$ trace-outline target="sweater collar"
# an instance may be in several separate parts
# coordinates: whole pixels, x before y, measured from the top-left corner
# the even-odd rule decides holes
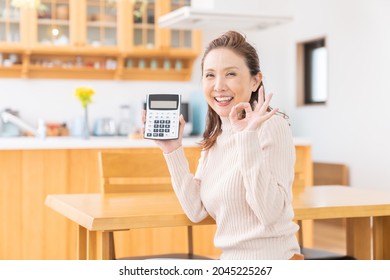
[[[220,117],[222,124],[222,131],[225,132],[232,132],[233,130],[232,125],[229,118],[227,117]]]

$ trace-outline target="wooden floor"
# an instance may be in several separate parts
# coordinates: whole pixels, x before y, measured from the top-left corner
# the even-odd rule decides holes
[[[313,243],[315,248],[322,249],[333,252],[342,254],[346,254],[346,239],[345,220],[339,219],[333,219],[331,220],[318,220],[314,221],[314,239]]]

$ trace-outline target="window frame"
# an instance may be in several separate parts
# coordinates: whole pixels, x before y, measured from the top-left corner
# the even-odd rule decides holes
[[[316,49],[324,47],[327,49],[326,41],[326,37],[321,37],[314,39],[305,41],[297,44],[297,106],[318,105],[326,105],[328,101],[328,85],[327,87],[325,100],[321,101],[317,101],[314,99],[314,95],[312,91],[313,63],[312,54]],[[328,55],[327,53],[326,62],[325,70],[327,74],[328,72]],[[328,74],[326,79],[326,84],[328,84]]]

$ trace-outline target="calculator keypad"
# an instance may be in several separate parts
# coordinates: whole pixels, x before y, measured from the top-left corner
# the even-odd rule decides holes
[[[145,126],[145,135],[147,138],[160,139],[178,139],[179,123],[179,115],[177,111],[158,111],[148,110],[147,120]]]

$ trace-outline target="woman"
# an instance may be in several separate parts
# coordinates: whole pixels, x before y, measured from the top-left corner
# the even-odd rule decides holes
[[[182,147],[182,137],[185,121],[180,116],[180,136],[178,140],[156,141],[162,150],[169,168],[175,192],[187,216],[194,222],[199,222],[209,215],[215,219],[217,228],[213,244],[223,251],[219,259],[293,259],[300,251],[296,236],[298,226],[293,222],[292,193],[292,185],[294,177],[295,150],[289,124],[275,109],[271,109],[269,105],[272,95],[264,95],[258,56],[255,50],[240,33],[229,31],[211,42],[206,49],[202,61],[202,81],[204,95],[208,103],[207,121],[202,143],[203,148],[195,176],[191,174]]]

